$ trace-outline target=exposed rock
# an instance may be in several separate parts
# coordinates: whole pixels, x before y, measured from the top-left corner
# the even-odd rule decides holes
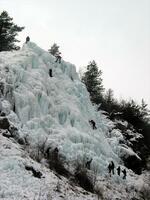
[[[135,153],[130,149],[125,149],[127,148],[122,147],[121,157],[124,162],[124,164],[127,168],[131,169],[137,174],[141,174],[142,170],[142,159]]]
[[[29,171],[32,171],[34,177],[39,178],[43,177],[42,176],[42,173],[40,171],[36,170],[31,166],[25,166],[25,169]]]
[[[3,136],[8,138],[12,137],[11,133],[10,132],[6,130],[6,132],[5,130],[2,134]]]
[[[19,137],[18,129],[14,126],[11,125],[9,128],[10,133],[11,133],[13,138],[18,139]]]
[[[21,138],[18,138],[17,142],[21,145],[25,145],[26,144],[25,139],[20,137]]]
[[[10,124],[7,118],[5,117],[0,117],[0,127],[1,129],[5,129],[9,130]]]
[[[6,116],[7,115],[3,112],[1,112],[0,115],[2,117]]]

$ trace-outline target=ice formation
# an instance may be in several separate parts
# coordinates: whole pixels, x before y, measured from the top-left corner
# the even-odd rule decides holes
[[[47,138],[47,145],[53,145],[58,146],[60,151],[65,155],[68,160],[73,162],[77,159],[84,159],[82,157],[93,158],[92,166],[97,167],[100,172],[106,170],[108,162],[112,159],[117,162],[119,159],[117,153],[118,150],[115,142],[115,149],[111,147],[111,142],[106,138],[106,134],[109,132],[107,125],[102,118],[101,114],[96,112],[90,101],[89,95],[83,83],[79,79],[74,65],[71,64],[62,60],[60,64],[55,62],[55,58],[47,52],[38,47],[35,43],[29,42],[23,46],[22,50],[15,52],[1,53],[0,63],[1,67],[1,76],[2,77],[1,83],[3,82],[5,86],[4,91],[7,98],[11,104],[18,118],[23,133],[28,133],[30,140],[34,144]],[[89,123],[90,118],[95,121],[98,128],[96,131],[92,129]],[[52,69],[53,77],[49,77],[49,69]]]
[[[128,175],[125,187],[124,183],[121,177],[114,176],[110,179],[108,177],[108,163],[113,160],[116,166],[121,162],[120,156],[123,154],[138,156],[129,148],[125,145],[122,145],[118,142],[123,140],[123,136],[120,131],[114,128],[114,123],[108,119],[101,111],[97,112],[95,107],[91,104],[89,95],[84,84],[80,81],[74,65],[63,60],[60,64],[55,62],[55,57],[42,49],[32,42],[27,42],[21,50],[12,52],[0,52],[0,108],[6,115],[10,122],[18,128],[19,133],[18,137],[27,138],[30,143],[31,149],[37,145],[46,141],[45,147],[58,147],[60,152],[72,167],[77,162],[82,162],[92,158],[91,170],[95,171],[101,176],[105,177],[105,182],[101,181],[105,189],[109,185],[113,193],[107,195],[111,197],[117,186],[121,184],[117,194],[120,198],[125,199],[127,194],[122,196],[121,191],[125,192],[125,188],[133,185],[135,178],[131,171],[127,172],[132,174],[132,177]],[[21,149],[18,145],[5,138],[0,134],[0,169],[2,173],[0,175],[0,198],[4,196],[9,196],[8,200],[14,198],[26,199],[26,195],[31,199],[36,199],[35,195],[44,183],[44,180],[37,180],[27,174],[24,168],[24,163],[30,163],[36,167],[40,167],[40,165],[31,160]],[[42,168],[45,178],[45,188],[48,180],[50,182],[51,192],[55,199],[61,199],[53,191],[53,184],[57,185],[57,180],[55,176],[46,169]],[[76,197],[76,193],[68,194],[68,199],[85,199],[84,196],[80,198]],[[96,123],[97,129],[93,130],[89,122],[92,118]],[[52,69],[53,78],[49,76],[49,69]],[[65,187],[65,180],[62,180],[62,187]],[[86,199],[95,199],[92,196]],[[49,191],[48,187],[44,190]],[[13,182],[14,187],[11,187]],[[29,187],[32,183],[32,188]],[[48,193],[44,192],[45,196]],[[7,192],[7,187],[9,188]],[[27,189],[22,189],[27,187]]]

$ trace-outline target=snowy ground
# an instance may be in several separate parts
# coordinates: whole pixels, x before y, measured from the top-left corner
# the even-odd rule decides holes
[[[127,169],[127,181],[116,175],[110,178],[107,169],[108,163],[113,160],[116,166],[121,163],[120,154],[124,148],[118,143],[122,138],[122,134],[117,130],[111,131],[114,125],[111,121],[106,118],[101,112],[96,112],[90,101],[88,92],[85,87],[80,81],[73,65],[64,61],[60,64],[55,62],[55,58],[47,52],[43,50],[33,43],[29,42],[20,51],[10,52],[4,52],[0,53],[0,86],[2,110],[13,125],[18,128],[18,133],[20,138],[25,138],[29,141],[29,146],[32,150],[45,141],[45,148],[51,147],[53,148],[58,147],[59,151],[65,158],[72,168],[77,161],[81,163],[92,158],[91,170],[97,171],[98,177],[97,181],[99,189],[103,194],[106,199],[131,199],[135,194],[135,189],[138,190],[143,184],[143,178],[135,175],[132,171]],[[70,184],[66,178],[59,178],[42,163],[38,163],[32,160],[26,150],[21,147],[13,138],[9,139],[2,136],[2,131],[1,129],[0,140],[0,198],[5,199],[15,199],[19,200],[26,199],[39,199],[37,200],[60,199],[98,199],[95,195],[89,194],[78,187]],[[42,172],[43,176],[41,179],[34,177],[31,172],[25,169],[25,165],[30,165]],[[96,122],[97,130],[93,130],[88,121],[92,119]],[[123,151],[129,154],[134,154],[133,150],[126,147]],[[49,69],[52,69],[53,77],[49,77]]]
[[[18,144],[4,137],[0,133],[0,199],[9,200],[52,200],[50,199],[56,200],[63,199],[74,200],[79,199],[81,200],[86,199],[90,200],[95,199],[94,195],[90,194],[86,192],[80,188],[75,186],[71,186],[68,180],[62,177],[57,176],[43,165],[36,162],[32,160],[24,150],[20,148]],[[25,167],[26,165],[33,166],[37,170],[38,170],[43,174],[41,179],[34,177],[31,172],[26,170]]]

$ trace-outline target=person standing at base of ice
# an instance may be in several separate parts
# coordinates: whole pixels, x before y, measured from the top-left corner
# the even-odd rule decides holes
[[[58,160],[58,155],[59,151],[57,147],[53,150],[53,158],[55,161],[56,163]]]
[[[2,103],[0,98],[0,115],[2,111]]]
[[[108,169],[108,170],[111,178],[111,172],[112,168],[110,163],[109,162]]]
[[[56,62],[62,63],[61,62],[61,57],[62,59],[61,54],[60,52],[55,55],[56,59],[55,63]]]
[[[126,179],[126,174],[127,176],[126,169],[125,169],[123,170],[122,171],[123,175],[123,179]]]
[[[119,165],[117,169],[117,174],[120,176],[121,169]]]
[[[86,162],[85,167],[90,170],[91,166],[91,163],[93,159],[92,158]]]
[[[111,161],[111,166],[112,174],[114,174],[114,170],[115,166],[113,161]]]
[[[27,44],[30,40],[30,37],[28,35],[26,38],[26,42]]]

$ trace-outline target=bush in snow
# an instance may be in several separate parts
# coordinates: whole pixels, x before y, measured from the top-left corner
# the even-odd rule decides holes
[[[94,192],[94,188],[92,180],[89,178],[87,171],[87,169],[83,168],[79,169],[78,168],[76,172],[75,173],[75,177],[81,187],[88,191],[93,193]]]
[[[104,190],[103,186],[97,185],[95,188],[95,193],[97,194],[98,200],[103,200],[104,198]]]
[[[141,189],[140,194],[141,198],[145,200],[149,200],[150,198],[150,177],[149,179],[149,184],[144,184]]]
[[[29,153],[31,158],[37,161],[37,162],[41,162],[41,161],[45,156],[45,147],[47,139],[42,142],[39,141],[34,147],[30,147],[28,150]]]
[[[53,148],[49,147],[46,151],[46,158],[47,158],[50,169],[54,170],[59,174],[67,177],[71,176],[71,172],[70,174],[69,170],[67,170],[65,166],[66,164],[65,158],[61,155],[58,148],[57,147]]]
[[[81,163],[77,162],[77,165],[74,176],[75,176],[75,178],[80,186],[86,190],[93,193],[94,191],[94,186],[93,177],[94,176],[90,177],[90,174],[89,174],[87,169],[85,167],[85,163],[79,164]]]

